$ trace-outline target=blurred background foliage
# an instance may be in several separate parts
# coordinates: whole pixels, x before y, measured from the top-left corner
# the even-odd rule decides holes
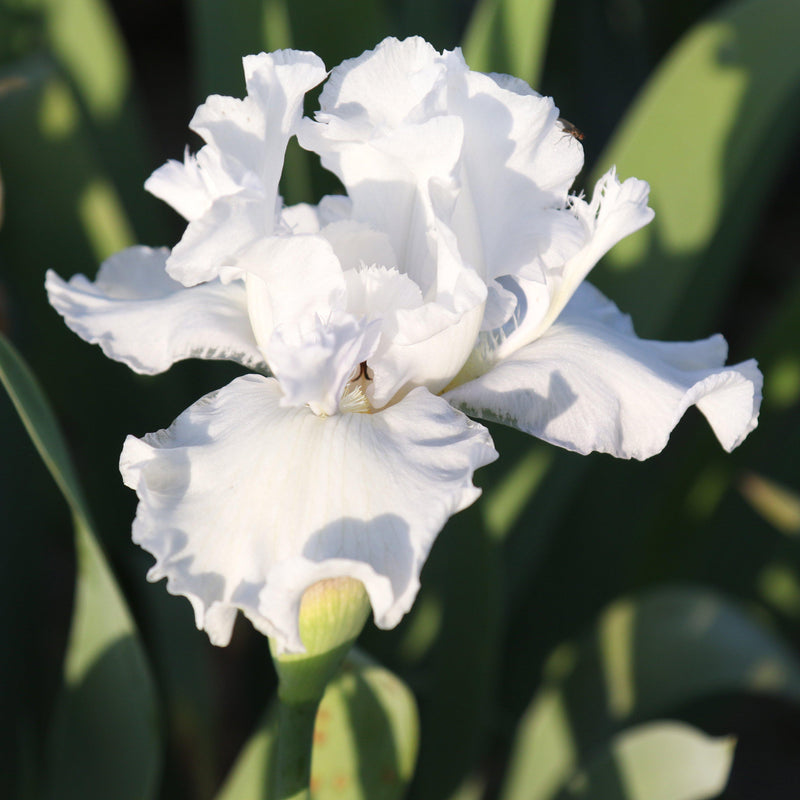
[[[143,580],[150,559],[129,542],[135,499],[121,484],[116,463],[124,436],[164,428],[185,406],[238,374],[231,364],[182,363],[155,379],[137,376],[69,333],[44,298],[44,271],[93,275],[100,260],[130,243],[174,244],[183,221],[141,189],[151,170],[199,141],[185,127],[195,107],[209,92],[242,96],[241,55],[288,46],[316,50],[330,67],[373,46],[386,35],[422,35],[440,49],[462,44],[472,68],[515,73],[555,99],[563,115],[585,132],[586,167],[575,188],[587,190],[609,165],[651,182],[656,222],[612,251],[590,278],[632,316],[640,335],[686,339],[724,332],[734,361],[757,356],[766,376],[760,427],[730,456],[722,452],[699,414],[689,412],[660,456],[642,464],[568,454],[496,426],[491,429],[502,458],[476,476],[485,497],[446,526],[423,573],[420,599],[394,632],[365,631],[357,655],[326,697],[314,766],[316,796],[447,800],[578,798],[790,798],[800,784],[800,206],[796,189],[800,173],[800,6],[792,0],[574,0],[568,4],[527,0],[0,0],[0,333],[0,372],[14,402],[0,400],[0,501],[3,553],[0,563],[0,797],[203,799],[263,798],[273,724],[264,714],[275,685],[266,641],[241,622],[229,647],[218,651],[194,627],[190,604]],[[282,189],[287,201],[314,200],[336,186],[298,147],[291,148]]]

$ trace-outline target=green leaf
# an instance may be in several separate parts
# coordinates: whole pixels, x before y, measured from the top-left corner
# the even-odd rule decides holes
[[[792,536],[800,535],[800,494],[776,483],[756,473],[748,473],[740,480],[739,487],[741,492],[755,510],[776,528],[786,534]]]
[[[614,738],[607,752],[591,761],[585,770],[579,771],[570,781],[568,787],[558,794],[558,800],[577,800],[581,798],[601,798],[605,800],[709,800],[718,796],[726,786],[733,761],[735,741],[732,737],[711,738],[686,723],[662,721],[644,725],[625,731]]]
[[[135,91],[134,78],[123,38],[117,26],[113,12],[105,0],[27,0],[24,11],[9,12],[8,20],[0,23],[9,26],[12,41],[17,27],[28,28],[34,19],[39,33],[17,55],[16,61],[40,54],[44,42],[47,54],[58,64],[60,76],[65,79],[91,129],[94,154],[102,163],[123,201],[126,213],[134,222],[140,234],[149,240],[162,240],[166,235],[166,213],[142,193],[141,186],[153,167],[145,142],[144,126]]]
[[[35,280],[40,297],[43,270],[36,272],[29,266],[58,265],[71,257],[85,264],[104,258],[134,242],[134,235],[120,196],[111,179],[98,162],[94,139],[73,89],[60,73],[56,64],[47,55],[37,54],[14,64],[0,73],[0,80],[11,82],[15,89],[0,97],[0,151],[3,155],[3,177],[6,193],[6,226],[4,230],[3,250],[13,267],[24,263],[28,270],[20,277],[26,281]],[[47,222],[48,237],[41,236],[43,224],[42,185],[48,185]]]
[[[68,503],[76,519],[85,527],[89,527],[89,515],[83,494],[72,467],[67,447],[54,416],[36,379],[22,359],[5,337],[0,333],[0,378],[35,446]]]
[[[65,659],[63,690],[54,719],[49,752],[49,798],[114,798],[121,800],[154,797],[160,765],[160,750],[156,722],[155,690],[135,626],[92,529],[89,513],[59,428],[35,378],[5,338],[0,336],[0,378],[36,447],[71,508],[75,524],[77,565],[75,605]]]
[[[199,102],[211,93],[242,97],[245,89],[241,58],[245,55],[273,49],[291,47],[292,42],[285,0],[241,0],[235,3],[221,3],[216,0],[193,0],[189,4],[192,26],[192,39],[194,47],[194,71],[198,95],[195,99]]]
[[[532,86],[537,87],[544,63],[553,7],[553,0],[480,0],[475,7],[463,39],[463,44],[465,59],[471,68],[478,71],[507,73],[523,79]]]
[[[726,599],[705,590],[669,587],[617,602],[604,611],[594,629],[579,641],[558,648],[547,664],[548,678],[521,721],[513,749],[503,800],[543,800],[553,796],[598,747],[607,746],[612,736],[630,725],[671,715],[691,703],[726,693],[742,692],[781,697],[800,704],[800,663],[783,643]]]
[[[413,796],[418,800],[446,797],[455,790],[480,758],[488,737],[504,631],[501,564],[499,547],[482,525],[479,507],[473,506],[451,521],[439,536],[425,567],[421,592],[401,632],[400,653],[424,672],[429,691],[419,693],[422,741],[437,744],[421,749]]]
[[[754,228],[762,203],[800,121],[800,107],[796,102],[800,74],[800,5],[779,0],[741,0],[724,5],[719,12],[686,34],[647,83],[596,166],[595,178],[615,163],[621,177],[637,176],[650,182],[655,222],[617,245],[590,278],[632,316],[641,335],[706,335],[708,316],[717,310],[731,283],[742,247]]]
[[[418,743],[418,719],[413,695],[396,676],[357,653],[351,653],[338,676],[329,684],[317,714],[312,761],[312,799],[317,800],[332,800],[343,797],[354,800],[399,800],[404,796],[414,768]],[[276,743],[276,716],[271,713],[253,735],[240,756],[215,800],[267,800],[270,796],[270,763]]]

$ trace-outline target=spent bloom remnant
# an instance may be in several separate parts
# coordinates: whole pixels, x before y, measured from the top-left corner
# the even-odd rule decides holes
[[[232,359],[253,370],[187,408],[166,430],[126,440],[121,457],[122,476],[140,497],[132,538],[156,557],[149,578],[167,577],[169,591],[189,597],[198,623],[216,644],[227,644],[239,609],[283,651],[302,651],[297,621],[300,598],[309,585],[329,577],[348,576],[364,583],[378,626],[393,627],[413,604],[427,552],[447,518],[476,500],[473,471],[497,458],[487,429],[463,414],[500,421],[570,450],[644,459],[660,451],[686,408],[696,404],[727,451],[737,446],[757,423],[761,378],[754,361],[728,367],[723,337],[685,343],[642,341],[614,305],[583,279],[614,243],[651,221],[647,184],[632,177],[620,182],[613,169],[599,180],[589,200],[568,193],[584,159],[580,141],[564,132],[555,103],[513,77],[470,72],[459,50],[439,53],[422,39],[385,40],[374,50],[341,64],[328,75],[314,119],[302,117],[303,94],[327,78],[325,67],[313,53],[290,50],[244,57],[247,97],[210,96],[190,121],[206,145],[156,170],[145,186],[187,218],[185,234],[172,250],[134,247],[106,260],[93,283],[79,274],[66,283],[51,271],[46,278],[50,300],[73,331],[140,373],[155,374],[184,358]],[[277,192],[286,144],[293,135],[341,180],[347,194],[286,208]]]

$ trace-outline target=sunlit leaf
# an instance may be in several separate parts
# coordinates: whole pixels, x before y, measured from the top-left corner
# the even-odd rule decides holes
[[[722,597],[701,589],[676,588],[656,590],[612,604],[601,616],[595,628],[577,643],[564,645],[553,654],[547,667],[548,679],[531,704],[518,729],[503,800],[542,800],[552,797],[597,748],[607,746],[614,735],[631,725],[668,716],[690,703],[728,693],[762,694],[800,702],[800,665],[792,652],[775,636]]]
[[[354,651],[345,661],[341,672],[329,685],[319,708],[315,726],[311,776],[311,797],[315,800],[332,800],[343,797],[354,800],[400,800],[404,795],[414,769],[418,743],[418,722],[415,702],[412,694],[396,676]],[[274,715],[270,714],[244,748],[216,800],[270,800],[270,764],[276,740]]]
[[[591,278],[625,310],[632,313],[640,335],[651,336],[674,332],[682,337],[708,334],[705,320],[725,296],[738,263],[741,249],[756,223],[761,205],[800,120],[800,108],[795,101],[800,74],[800,5],[779,0],[741,0],[725,4],[717,14],[688,31],[646,84],[596,166],[595,177],[615,163],[621,175],[645,178],[651,185],[651,204],[656,212],[655,222],[615,247]]]
[[[35,445],[70,506],[75,521],[77,568],[75,603],[64,668],[64,688],[56,711],[49,750],[49,798],[105,799],[111,796],[120,800],[153,797],[160,767],[160,749],[156,723],[156,704],[154,687],[132,618],[92,530],[89,513],[58,426],[33,375],[5,339],[0,336],[0,377]]]
[[[538,84],[544,62],[554,2],[550,0],[481,0],[475,6],[463,40],[464,55],[471,68],[478,71],[507,73],[523,79],[535,88]]]
[[[709,800],[718,796],[726,785],[733,761],[735,741],[732,737],[711,738],[685,723],[660,721],[629,729],[615,737],[607,751],[601,756],[591,760],[587,766],[570,779],[568,786],[557,795],[557,800],[573,800],[595,798],[606,800]]]
[[[797,536],[800,532],[800,494],[754,473],[749,473],[742,478],[739,485],[740,491],[756,510],[775,527],[785,533]]]

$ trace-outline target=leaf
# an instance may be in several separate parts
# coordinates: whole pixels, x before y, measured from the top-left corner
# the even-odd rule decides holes
[[[89,513],[58,426],[34,376],[4,337],[0,336],[0,377],[36,447],[71,508],[75,524],[77,564],[75,605],[65,660],[63,692],[56,711],[49,747],[49,798],[105,799],[112,796],[120,800],[154,797],[160,765],[160,756],[155,691],[136,628],[92,529]]]
[[[757,512],[779,530],[787,535],[796,536],[800,533],[800,494],[776,483],[760,475],[751,472],[743,476],[739,483],[739,490]]]
[[[399,800],[404,796],[414,768],[418,743],[418,719],[413,695],[395,675],[353,651],[346,660],[338,676],[329,684],[317,714],[312,761],[311,796],[314,800],[332,800],[343,797],[354,800]],[[268,800],[270,796],[270,762],[276,742],[275,713],[270,713],[242,751],[216,800]]]
[[[606,800],[709,800],[718,796],[726,786],[733,761],[735,741],[732,737],[711,738],[687,724],[669,721],[661,721],[629,729],[616,736],[607,751],[574,776],[566,789],[558,794],[558,800],[577,800],[581,798],[602,798]]]
[[[552,0],[481,0],[475,6],[463,39],[464,57],[472,70],[505,73],[521,78],[534,88],[538,85],[544,63],[553,6]]]
[[[8,27],[30,24],[30,18],[36,19],[41,32],[16,56],[19,60],[39,54],[44,41],[47,53],[58,63],[60,77],[66,78],[71,92],[79,102],[82,115],[91,128],[94,154],[103,164],[123,202],[125,211],[144,238],[157,241],[166,238],[166,216],[161,208],[148,199],[140,187],[153,167],[145,141],[143,120],[135,94],[134,77],[123,37],[117,26],[113,11],[105,0],[30,0],[25,5],[25,16],[11,17]]]
[[[133,243],[134,236],[120,197],[107,173],[99,165],[92,134],[73,90],[47,55],[38,54],[16,63],[1,73],[0,79],[17,81],[21,88],[0,98],[0,150],[3,154],[3,178],[5,182],[7,225],[4,229],[3,251],[13,268],[24,263],[28,268],[21,278],[27,282],[35,279],[40,297],[43,269],[34,275],[30,265],[41,267],[40,259],[50,267],[72,257],[79,263],[91,263]],[[41,237],[43,208],[39,186],[48,185],[47,210],[47,237]]]
[[[622,178],[633,175],[646,179],[651,185],[651,205],[657,213],[653,223],[616,246],[590,278],[623,309],[633,314],[637,329],[644,337],[674,333],[682,338],[707,334],[707,320],[727,294],[742,248],[757,221],[760,208],[800,120],[800,110],[795,101],[800,72],[800,5],[779,0],[742,0],[725,4],[717,14],[688,31],[647,83],[596,165],[595,178],[615,163]]]
[[[692,588],[665,588],[614,603],[604,611],[593,630],[576,643],[562,646],[552,655],[547,668],[550,677],[535,698],[519,725],[502,800],[542,800],[553,797],[568,778],[597,748],[607,746],[612,736],[630,725],[667,716],[694,702],[734,691],[782,697],[800,704],[800,666],[792,652],[768,631],[747,617],[734,604],[711,592]]]
[[[632,312],[635,328],[642,334],[686,339],[714,332],[719,305],[736,283],[737,257],[762,210],[765,195],[796,124],[800,106],[792,102],[800,74],[800,56],[795,44],[800,31],[800,8],[795,4],[747,1],[724,5],[718,14],[686,34],[647,84],[597,165],[596,175],[616,162],[621,177],[635,175],[650,181],[656,218],[647,229],[619,243],[589,277],[626,311]],[[741,355],[757,355],[766,377],[764,408],[758,430],[732,455],[725,454],[694,410],[680,423],[664,453],[646,464],[631,465],[599,456],[579,458],[560,452],[519,515],[507,537],[509,604],[515,624],[536,624],[541,639],[524,645],[539,658],[542,642],[551,644],[585,621],[590,609],[620,592],[652,580],[700,578],[742,593],[755,550],[744,531],[735,536],[729,525],[742,526],[742,503],[711,532],[730,484],[741,465],[753,470],[753,454],[764,452],[760,471],[791,487],[795,473],[791,431],[798,429],[793,419],[782,419],[782,428],[774,435],[772,408],[788,409],[800,395],[800,359],[797,354],[800,287],[794,287],[793,297],[781,297],[780,307],[763,315],[773,329],[769,345],[740,347]],[[524,702],[536,681],[522,657],[510,662],[504,686]],[[748,288],[735,311],[747,313],[747,321],[728,315],[728,329],[739,331],[757,318]],[[530,580],[543,551],[548,557],[544,573]],[[576,578],[582,583],[580,594],[562,588]],[[558,615],[542,614],[542,603],[557,605]],[[718,556],[719,547],[732,540],[738,544]],[[770,285],[759,273],[757,285]],[[553,502],[566,495],[568,503]]]
[[[426,564],[420,593],[406,623],[397,633],[401,639],[399,653],[423,673],[429,690],[419,692],[422,741],[437,744],[421,750],[413,791],[416,800],[447,797],[455,790],[480,758],[487,742],[504,632],[501,565],[499,547],[481,524],[479,508],[473,506],[451,521],[439,536]],[[386,632],[380,632],[381,639],[388,639]]]

